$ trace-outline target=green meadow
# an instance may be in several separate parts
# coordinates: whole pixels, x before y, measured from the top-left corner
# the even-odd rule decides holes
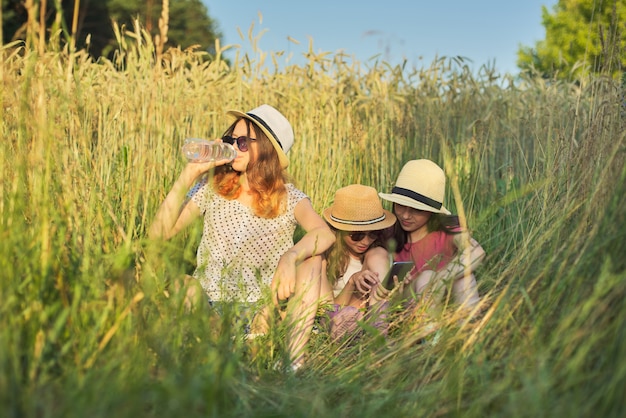
[[[339,54],[310,54],[306,65],[278,66],[285,56],[274,51],[224,60],[218,44],[218,57],[209,63],[200,52],[172,50],[160,54],[140,29],[122,39],[115,59],[92,62],[84,52],[21,44],[4,45],[0,51],[0,417],[316,417],[320,416],[401,417],[443,416],[474,417],[619,417],[624,413],[626,380],[626,130],[625,85],[608,77],[597,76],[574,83],[551,81],[528,75],[514,78],[486,65],[473,73],[463,60],[443,57],[424,68],[404,68],[376,59],[361,64]],[[217,138],[229,124],[227,109],[249,110],[263,103],[275,105],[291,120],[296,136],[288,172],[320,212],[329,205],[337,188],[357,182],[388,192],[403,164],[410,159],[429,158],[444,166],[448,177],[446,206],[465,220],[488,254],[477,275],[482,301],[475,321],[461,320],[450,307],[440,319],[441,329],[426,338],[419,320],[394,329],[387,342],[369,333],[352,346],[330,342],[324,332],[312,336],[308,367],[291,375],[272,367],[282,356],[284,330],[277,328],[253,358],[229,316],[217,317],[207,308],[186,312],[181,298],[171,291],[170,282],[193,270],[201,222],[169,242],[150,242],[145,234],[156,210],[185,163],[179,150],[186,137]]]

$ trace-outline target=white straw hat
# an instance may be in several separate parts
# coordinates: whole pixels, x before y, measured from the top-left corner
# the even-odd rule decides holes
[[[276,151],[282,168],[286,168],[289,164],[287,154],[294,142],[294,135],[292,127],[288,120],[277,110],[271,106],[263,103],[262,105],[246,113],[236,110],[229,110],[227,114],[240,118],[244,118],[250,121],[260,128],[269,139]]]
[[[393,187],[391,194],[379,193],[381,198],[398,204],[416,209],[436,213],[451,214],[443,205],[446,181],[444,171],[434,162],[426,159],[410,160],[405,164],[399,173],[395,187]]]
[[[323,211],[323,215],[327,222],[335,228],[344,231],[373,231],[385,229],[393,225],[396,221],[396,216],[388,210],[383,209],[382,205],[376,191],[373,187],[358,184],[354,184],[338,189],[335,194],[335,198],[333,204],[328,208]]]

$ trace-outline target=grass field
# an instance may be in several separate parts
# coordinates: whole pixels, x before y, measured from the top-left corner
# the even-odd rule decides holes
[[[197,52],[169,50],[161,67],[154,65],[154,46],[137,30],[134,41],[122,45],[116,60],[92,63],[84,53],[5,45],[0,52],[0,302],[0,417],[136,417],[193,416],[240,417],[386,416],[619,417],[626,407],[626,209],[624,85],[602,76],[574,84],[525,77],[516,81],[486,66],[473,75],[462,62],[444,58],[421,70],[392,67],[383,62],[355,63],[333,55],[311,56],[308,66],[273,67],[272,56],[205,62]],[[273,370],[270,364],[281,354],[280,332],[270,338],[270,347],[253,362],[236,329],[202,309],[186,315],[180,300],[166,292],[169,281],[193,270],[201,223],[167,243],[148,242],[146,228],[184,163],[179,150],[185,137],[218,137],[227,126],[226,109],[250,109],[264,102],[277,106],[292,122],[296,135],[289,172],[319,211],[328,206],[336,188],[359,182],[388,192],[403,163],[410,159],[431,158],[445,167],[449,180],[447,207],[463,214],[488,256],[478,275],[483,311],[474,323],[458,322],[450,311],[436,337],[419,344],[421,323],[396,331],[388,342],[368,337],[352,348],[329,343],[321,333],[312,339],[309,367],[294,376]]]

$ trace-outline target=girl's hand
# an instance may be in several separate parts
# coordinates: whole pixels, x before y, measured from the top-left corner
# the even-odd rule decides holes
[[[411,283],[418,279],[421,273],[412,271],[405,276],[404,280],[400,281],[397,276],[394,276],[394,281],[395,285],[394,287],[398,289],[397,292],[402,295],[405,291],[405,289],[411,288]]]
[[[368,270],[365,270],[354,273],[350,278],[353,282],[357,291],[365,296],[369,295],[374,287],[380,283],[378,277],[378,273]]]
[[[195,179],[200,176],[212,169],[216,167],[221,166],[227,164],[231,162],[231,160],[225,159],[220,160],[205,162],[188,162],[184,169],[187,175]]]
[[[282,302],[285,301],[295,293],[297,252],[290,250],[281,256],[271,283],[272,297],[275,306],[280,307]]]
[[[188,162],[181,172],[180,178],[185,184],[188,188],[192,186],[199,178],[207,172],[215,167],[215,162],[198,163]]]
[[[225,158],[220,160],[204,162],[196,162],[190,161],[186,166],[183,171],[186,176],[195,180],[198,177],[212,169],[218,166],[222,166],[233,161]],[[214,142],[224,142],[219,138],[212,141]]]
[[[372,295],[371,297],[372,303],[375,303],[382,300],[387,300],[391,294],[391,290],[387,289],[380,283],[379,282],[372,290]],[[394,276],[394,279],[397,286],[397,276]]]
[[[392,278],[394,284],[392,288],[388,289],[380,283],[373,289],[372,299],[376,302],[382,300],[388,300],[393,291],[394,294],[398,293],[401,294],[404,290],[405,286],[408,287],[410,282],[408,273],[404,281],[400,281],[397,275],[393,275]]]

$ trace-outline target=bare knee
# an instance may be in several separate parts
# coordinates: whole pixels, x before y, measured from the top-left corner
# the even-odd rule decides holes
[[[318,280],[321,274],[322,262],[322,256],[312,256],[303,261],[298,265],[296,273],[299,280],[310,280],[314,278]]]
[[[296,298],[301,298],[302,301],[308,304],[317,303],[320,296],[320,291],[322,286],[321,281],[324,279],[322,273],[322,256],[313,256],[300,263],[296,272]]]
[[[364,265],[364,268],[372,270],[377,270],[379,266],[384,268],[385,266],[388,268],[390,261],[389,252],[382,247],[375,247],[370,249],[365,253],[363,265]]]

